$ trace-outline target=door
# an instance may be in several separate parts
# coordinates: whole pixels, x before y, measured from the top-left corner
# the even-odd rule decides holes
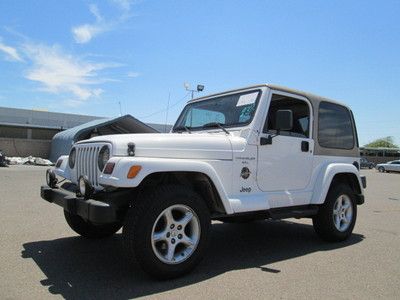
[[[272,142],[265,144],[266,139],[258,145],[258,159],[257,180],[259,188],[263,191],[268,192],[280,192],[287,195],[290,199],[293,190],[300,192],[306,188],[309,184],[313,165],[313,156],[314,142],[312,138],[312,124],[313,120],[311,103],[305,98],[285,93],[272,91],[270,98],[270,103],[268,112],[265,121],[260,141],[263,138],[272,137]],[[279,132],[277,132],[275,122],[277,110],[291,110],[293,114],[293,125],[291,129]]]
[[[387,166],[386,170],[391,171],[395,171],[400,172],[400,161],[394,161],[389,164]]]

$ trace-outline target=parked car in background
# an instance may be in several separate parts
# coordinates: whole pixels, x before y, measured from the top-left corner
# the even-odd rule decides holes
[[[369,161],[365,158],[360,158],[360,167],[362,168],[366,168],[371,169],[375,167],[375,164],[374,163]]]
[[[376,169],[380,172],[400,172],[400,160],[396,160],[394,161],[390,161],[386,163],[376,165]]]

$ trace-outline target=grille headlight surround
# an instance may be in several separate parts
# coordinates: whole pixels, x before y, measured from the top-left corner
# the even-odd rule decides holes
[[[75,165],[76,159],[76,149],[77,148],[73,147],[70,152],[68,162],[70,169],[73,169]]]
[[[110,158],[110,150],[108,146],[103,146],[99,152],[98,161],[98,166],[100,171],[104,171],[103,170],[106,164]]]

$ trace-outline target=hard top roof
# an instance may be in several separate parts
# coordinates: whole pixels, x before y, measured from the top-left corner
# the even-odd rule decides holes
[[[318,104],[323,101],[329,102],[341,105],[347,107],[348,106],[340,102],[331,99],[306,92],[290,88],[273,84],[257,84],[259,85],[254,85],[236,89],[229,90],[222,92],[216,93],[201,97],[193,99],[186,103],[190,103],[200,101],[212,97],[221,96],[225,94],[235,92],[266,87],[276,90],[302,96],[308,99],[314,104]]]

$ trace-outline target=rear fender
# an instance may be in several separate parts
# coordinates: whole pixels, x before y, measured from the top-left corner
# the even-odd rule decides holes
[[[363,189],[361,180],[359,172],[355,166],[351,164],[339,163],[332,163],[329,164],[321,170],[317,180],[315,184],[311,204],[323,204],[324,202],[332,182],[335,176],[339,174],[350,174],[354,175],[357,179],[359,189],[363,195]]]

